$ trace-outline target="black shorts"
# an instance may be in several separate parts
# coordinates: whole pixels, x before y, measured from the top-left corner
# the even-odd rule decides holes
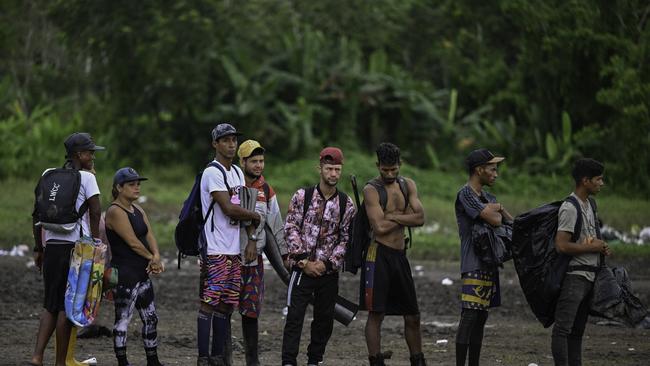
[[[397,250],[374,241],[368,248],[361,275],[360,303],[363,310],[385,313],[387,315],[418,315],[419,311],[415,289],[410,266],[404,250]]]
[[[46,310],[51,313],[57,313],[61,311],[65,311],[64,302],[67,280],[70,264],[70,257],[71,253],[74,248],[74,243],[68,242],[55,242],[57,243],[48,242],[45,247],[44,253],[43,264],[44,294],[44,301],[43,305]]]

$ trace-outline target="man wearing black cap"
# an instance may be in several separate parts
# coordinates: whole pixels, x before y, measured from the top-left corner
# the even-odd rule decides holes
[[[482,221],[496,227],[502,225],[503,220],[512,221],[512,217],[492,194],[483,190],[483,186],[492,186],[497,178],[497,166],[504,158],[495,156],[486,149],[479,149],[471,152],[467,158],[466,163],[469,175],[469,181],[459,190],[455,203],[455,210],[461,244],[461,269],[462,287],[461,302],[462,306],[461,317],[456,338],[456,365],[464,365],[469,352],[469,366],[478,365],[480,356],[484,328],[488,315],[488,308],[500,306],[500,295],[497,268],[486,264],[475,254],[472,241],[472,226],[476,223]]]
[[[292,268],[287,297],[288,312],[284,329],[282,348],[282,365],[296,365],[305,313],[308,305],[313,300],[313,320],[311,324],[311,338],[307,351],[308,365],[317,365],[322,361],[326,346],[333,329],[335,302],[338,291],[338,279],[350,234],[350,223],[355,211],[352,200],[336,188],[341,173],[343,162],[343,155],[341,150],[335,147],[326,147],[321,151],[319,164],[320,180],[318,185],[298,190],[291,199],[284,229],[289,253],[289,263]]]
[[[56,329],[56,366],[66,365],[66,355],[68,363],[73,362],[73,350],[76,337],[76,330],[71,337],[72,325],[66,318],[64,300],[71,253],[75,242],[83,235],[95,238],[99,237],[99,224],[101,213],[99,190],[95,176],[89,171],[93,171],[95,151],[106,150],[101,146],[96,146],[89,133],[74,133],[65,140],[66,160],[63,168],[45,170],[36,189],[36,200],[33,214],[35,247],[34,258],[36,266],[43,274],[45,291],[44,300],[44,310],[41,316],[35,349],[29,364],[38,365],[43,364],[43,354],[52,333]]]
[[[223,123],[216,126],[212,131],[212,145],[215,150],[215,158],[202,173],[200,190],[201,202],[205,223],[199,239],[202,250],[200,296],[201,303],[197,321],[198,355],[197,366],[222,365],[229,357],[227,350],[230,349],[230,316],[234,307],[239,304],[242,259],[240,255],[240,221],[253,221],[246,228],[250,240],[249,244],[252,248],[244,259],[245,264],[256,259],[255,242],[253,237],[254,223],[260,221],[260,214],[240,207],[239,191],[245,184],[243,172],[237,166],[232,164],[237,148],[237,138],[240,134],[231,124]],[[211,329],[213,333],[211,353],[209,350]]]

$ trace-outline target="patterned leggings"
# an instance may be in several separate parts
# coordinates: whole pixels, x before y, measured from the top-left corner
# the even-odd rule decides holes
[[[137,283],[132,287],[122,285],[118,285],[115,290],[114,298],[115,310],[115,321],[113,330],[114,340],[114,346],[117,348],[126,347],[127,340],[128,326],[132,316],[134,308],[137,310],[143,323],[142,332],[142,337],[145,348],[152,348],[157,347],[157,326],[158,318],[155,310],[153,285],[150,279]]]

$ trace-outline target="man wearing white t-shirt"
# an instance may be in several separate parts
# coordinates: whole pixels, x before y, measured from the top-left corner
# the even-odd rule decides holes
[[[243,173],[239,168],[232,164],[237,148],[237,136],[241,135],[231,124],[223,123],[216,126],[212,131],[212,144],[215,149],[215,160],[204,170],[201,181],[201,201],[205,223],[199,241],[204,251],[201,264],[200,305],[197,322],[198,357],[197,366],[220,365],[224,364],[226,342],[229,342],[230,315],[239,301],[241,275],[240,268],[242,260],[240,256],[240,221],[260,221],[260,215],[240,207],[239,191],[245,184]],[[255,224],[245,227],[251,239],[248,244],[253,248],[246,253],[255,253],[256,244],[252,235]],[[244,258],[245,263],[256,259],[256,255]],[[210,349],[210,336],[211,328],[213,335],[211,353]]]
[[[37,268],[42,272],[44,280],[44,310],[41,316],[35,349],[29,364],[38,365],[43,365],[43,354],[52,333],[56,330],[56,366],[66,366],[66,355],[70,353],[67,358],[72,361],[72,351],[68,352],[68,344],[75,341],[71,337],[72,323],[66,318],[64,303],[67,279],[70,262],[70,254],[76,241],[83,235],[91,235],[95,238],[99,237],[99,224],[101,213],[101,209],[99,197],[100,192],[94,174],[90,173],[93,169],[95,151],[106,150],[101,146],[96,146],[89,133],[74,133],[65,140],[64,145],[66,149],[66,160],[64,168],[78,171],[80,184],[75,204],[75,210],[81,215],[77,221],[69,224],[66,230],[55,231],[36,225],[40,219],[36,204],[33,217],[34,221],[34,237],[35,241],[34,258]]]

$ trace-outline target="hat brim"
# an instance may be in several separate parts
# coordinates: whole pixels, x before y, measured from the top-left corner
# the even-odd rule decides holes
[[[117,181],[116,184],[120,184],[120,185],[131,182],[138,181],[144,181],[149,179],[145,177],[137,177],[139,178],[131,179],[126,179],[118,183]]]
[[[213,139],[215,140],[212,141],[215,141],[221,138],[234,135],[235,136],[242,136],[243,134],[239,132],[234,132],[232,133],[227,133],[219,136]]]
[[[486,164],[494,164],[502,162],[504,159],[505,161],[505,157],[493,157],[492,159],[485,163]]]

